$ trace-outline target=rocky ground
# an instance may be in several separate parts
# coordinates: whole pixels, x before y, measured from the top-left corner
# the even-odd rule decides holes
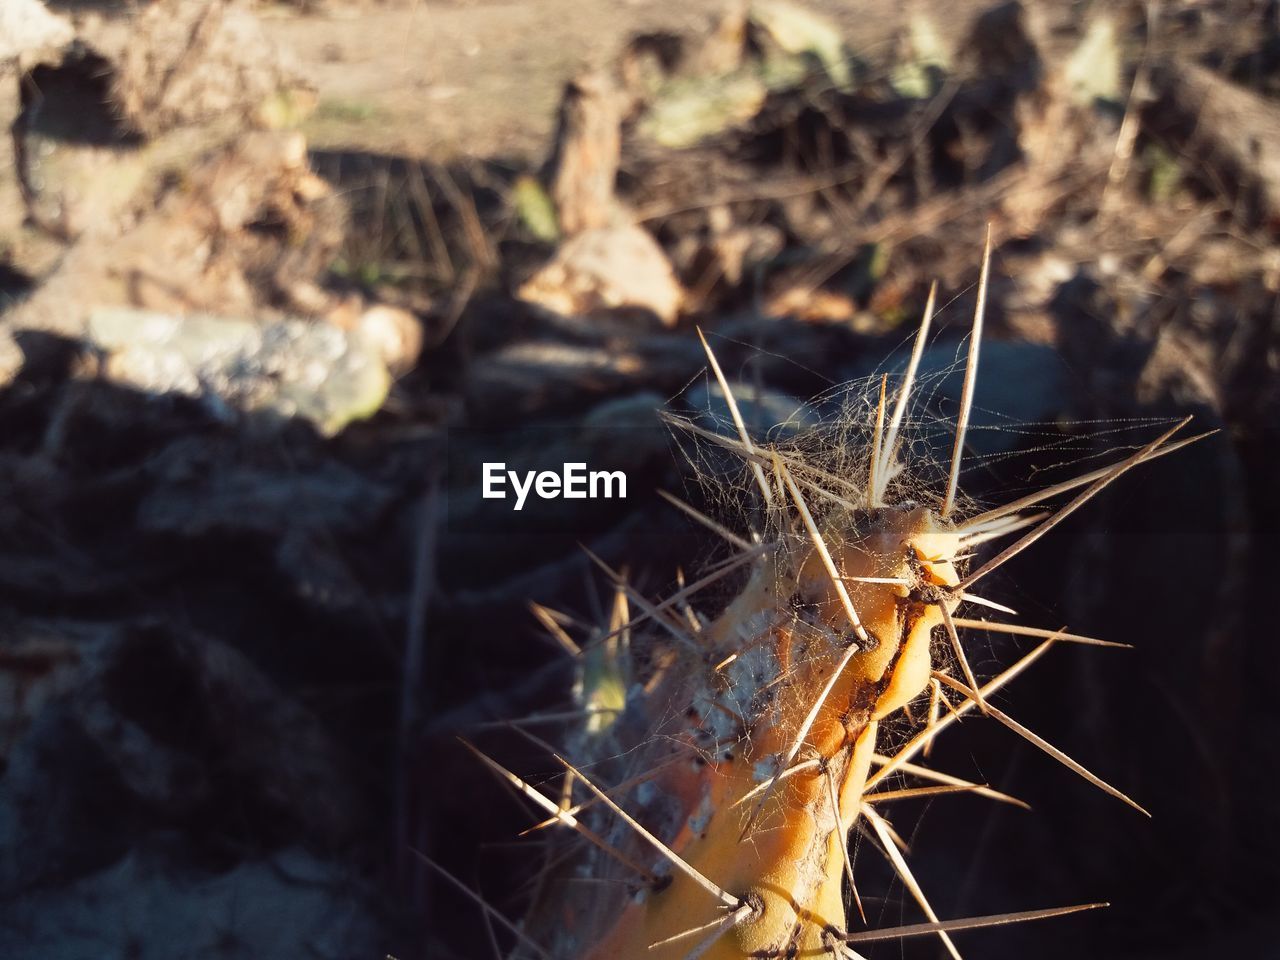
[[[13,133],[0,152],[0,716],[0,955],[26,958],[489,957],[482,919],[409,852],[428,852],[509,913],[519,914],[530,854],[508,843],[527,818],[452,741],[463,730],[507,756],[523,748],[493,721],[570,706],[570,678],[527,607],[532,600],[593,620],[600,595],[580,542],[658,593],[710,552],[697,529],[653,492],[674,489],[731,521],[732,505],[700,488],[654,410],[715,408],[693,326],[702,326],[765,425],[823,391],[895,366],[935,278],[945,307],[925,366],[938,372],[937,407],[955,403],[957,378],[945,376],[967,332],[985,225],[996,243],[970,492],[1022,491],[1146,441],[1152,421],[1191,413],[1217,436],[1116,486],[995,587],[1031,621],[1135,643],[1129,654],[1067,653],[1016,692],[1021,719],[1137,796],[1155,815],[1142,821],[976,723],[943,759],[1036,807],[1032,816],[961,800],[923,808],[912,837],[918,875],[945,916],[1110,898],[1112,909],[1056,928],[971,935],[960,947],[987,957],[1266,956],[1277,897],[1269,557],[1280,484],[1280,245],[1280,23],[1272,3],[1067,4],[1046,2],[794,7],[783,3],[271,6],[213,0],[50,5],[17,0],[0,11],[0,116]],[[573,458],[628,472],[629,499],[511,513],[478,497],[480,462],[556,465]],[[875,911],[894,921],[905,901],[893,887]]]

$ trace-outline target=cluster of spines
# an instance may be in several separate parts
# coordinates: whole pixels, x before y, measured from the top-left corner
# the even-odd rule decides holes
[[[898,449],[905,412],[927,338],[937,296],[933,287],[902,383],[890,406],[887,377],[881,379],[865,485],[835,475],[753,440],[714,352],[703,338],[709,366],[724,395],[737,436],[725,436],[672,416],[668,420],[742,457],[778,530],[790,530],[818,559],[854,639],[836,659],[767,779],[740,799],[754,804],[742,823],[739,841],[749,841],[770,798],[787,779],[814,771],[823,779],[840,834],[843,861],[839,866],[861,911],[844,834],[856,828],[872,836],[927,917],[926,922],[876,930],[848,930],[824,921],[820,941],[833,957],[857,957],[854,944],[929,934],[938,935],[956,959],[960,956],[948,934],[960,930],[1052,917],[1100,906],[1092,904],[954,920],[939,920],[906,863],[898,837],[876,807],[896,799],[966,791],[1004,802],[1021,802],[988,787],[913,763],[956,720],[973,708],[998,721],[1103,790],[1141,811],[1138,804],[993,705],[989,698],[1059,642],[1125,646],[1070,633],[956,616],[955,609],[962,601],[1007,610],[972,593],[972,586],[1013,558],[1131,468],[1200,439],[1170,440],[1189,420],[1183,420],[1121,461],[956,522],[959,476],[977,372],[991,250],[988,234],[946,488],[935,517],[955,541],[957,561],[981,544],[1016,533],[1022,536],[950,582],[923,585],[909,577],[845,576],[805,493],[853,516],[886,510],[888,488],[899,470]],[[878,642],[867,634],[848,585],[857,582],[914,591],[913,598],[938,611],[963,681],[936,667],[928,673],[928,716],[925,725],[890,756],[873,753],[871,771],[860,785],[855,823],[843,822],[833,756],[801,756],[814,724],[852,659]],[[757,920],[764,907],[757,894],[728,892],[629,813],[619,800],[649,773],[606,788],[555,750],[568,784],[556,800],[476,750],[491,769],[548,815],[537,827],[565,826],[632,875],[637,886],[657,891],[671,882],[671,874],[650,865],[656,861],[685,878],[717,904],[710,920],[641,946],[650,951],[680,944],[687,958],[703,957],[732,930]],[[617,599],[610,625],[595,644],[617,640],[649,621],[680,647],[697,649],[700,624],[689,602],[700,591],[736,571],[762,562],[780,542],[741,536],[675,497],[666,498],[735,548],[733,557],[661,602],[651,602],[629,585],[626,577],[595,558],[615,585]],[[959,633],[967,628],[1041,639],[1039,646],[990,681],[980,684],[968,661]],[[635,834],[635,844],[650,851],[649,862],[583,823],[583,811],[598,804]],[[526,931],[467,890],[485,911],[538,956],[550,955]],[[574,657],[585,656],[556,615],[536,607],[540,621]],[[929,786],[883,789],[893,774],[907,774],[929,782]],[[1076,496],[1053,513],[1032,508],[1072,491]],[[719,671],[737,653],[720,651],[712,670]],[[574,803],[573,783],[580,783],[590,796]],[[602,708],[620,713],[622,702]],[[874,720],[869,726],[874,749]]]

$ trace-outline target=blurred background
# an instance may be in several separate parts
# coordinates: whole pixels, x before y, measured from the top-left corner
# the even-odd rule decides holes
[[[998,575],[990,591],[1032,623],[1133,643],[1134,651],[1057,650],[1009,690],[1009,712],[1148,807],[1150,820],[1104,796],[995,725],[969,722],[934,754],[937,766],[1026,799],[1033,813],[962,797],[894,807],[917,877],[944,918],[1107,899],[1108,911],[956,938],[968,957],[1279,957],[1274,561],[1280,483],[1280,4],[1239,0],[1116,2],[589,0],[250,3],[230,0],[0,0],[0,304],[0,956],[18,958],[491,958],[483,916],[412,854],[429,854],[509,916],[520,917],[536,858],[516,836],[531,819],[453,739],[462,731],[521,771],[551,773],[501,720],[571,708],[572,671],[529,610],[531,600],[597,624],[606,593],[580,543],[658,595],[713,554],[703,532],[655,494],[669,489],[731,523],[742,507],[700,487],[655,411],[707,412],[718,404],[693,327],[701,325],[763,426],[839,384],[900,366],[934,279],[943,305],[925,366],[940,373],[929,416],[954,413],[958,379],[946,376],[970,327],[984,229],[994,230],[991,299],[966,493],[989,504],[1120,457],[1155,435],[1151,423],[1192,413],[1212,439],[1134,472]],[[482,462],[528,469],[576,460],[628,474],[627,499],[532,504],[519,514],[479,496]],[[883,924],[922,919],[887,875],[868,905]],[[969,654],[988,676],[1025,648],[992,635]],[[942,955],[929,939],[879,945],[870,957]]]

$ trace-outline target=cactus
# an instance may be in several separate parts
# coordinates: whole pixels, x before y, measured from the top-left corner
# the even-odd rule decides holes
[[[703,339],[710,367],[727,401],[736,435],[718,434],[677,416],[667,418],[679,429],[741,461],[759,500],[763,531],[747,538],[682,505],[732,547],[732,557],[661,603],[649,602],[599,559],[617,594],[611,622],[579,650],[579,703],[594,708],[560,755],[566,784],[556,799],[489,759],[482,759],[549,815],[538,827],[574,830],[580,846],[548,859],[547,874],[591,879],[568,897],[563,885],[544,883],[518,933],[525,953],[575,960],[854,956],[859,942],[913,935],[937,935],[955,958],[954,930],[1062,915],[1094,904],[944,921],[934,914],[878,805],[894,795],[972,791],[1009,801],[1003,794],[911,763],[959,715],[976,710],[1005,725],[1099,787],[1141,811],[1136,803],[988,702],[989,696],[1059,642],[1105,643],[1064,632],[964,618],[961,607],[983,601],[970,590],[1130,468],[1199,439],[1171,441],[1186,419],[1119,462],[976,515],[961,505],[957,482],[978,364],[990,255],[988,234],[961,401],[943,493],[920,493],[907,457],[905,417],[933,313],[936,291],[931,291],[909,365],[891,400],[885,376],[851,456],[858,473],[831,470],[783,442],[762,443],[751,436],[713,352]],[[897,929],[867,930],[846,843],[855,825],[876,842],[928,919]],[[1040,638],[1041,644],[1006,672],[980,685],[965,655],[962,631],[974,628]],[[689,600],[702,589],[736,579],[746,581],[719,615],[709,622],[692,611]],[[904,707],[928,696],[928,719],[902,740]],[[928,786],[886,792],[882,787],[896,771],[926,777]],[[1010,544],[982,563],[970,558],[979,544],[1017,534]],[[1053,514],[1030,509],[1069,492],[1075,496]],[[537,608],[545,627],[563,633],[553,614]],[[618,694],[623,677],[632,685],[624,698]]]

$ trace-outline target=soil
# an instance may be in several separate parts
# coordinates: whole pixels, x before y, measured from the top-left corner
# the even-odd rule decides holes
[[[632,36],[645,33],[700,34],[727,7],[723,0],[530,1],[468,0],[440,3],[423,1],[404,4],[327,5],[314,14],[279,6],[266,12],[269,35],[297,53],[320,91],[319,109],[306,127],[310,142],[318,150],[356,150],[445,161],[462,157],[485,157],[540,162],[554,127],[556,110],[564,85],[587,66],[611,63]],[[854,49],[871,56],[902,27],[907,6],[893,2],[855,5],[825,0],[809,6],[830,16]],[[983,4],[976,0],[948,3],[933,0],[915,6],[927,13],[946,12],[946,21],[959,34]]]

